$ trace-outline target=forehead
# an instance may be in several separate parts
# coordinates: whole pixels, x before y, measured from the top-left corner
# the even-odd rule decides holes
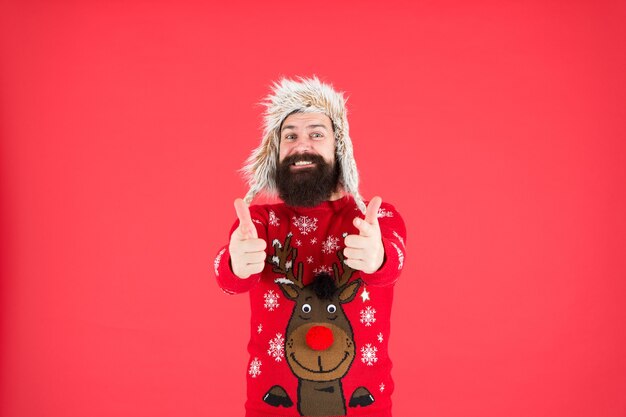
[[[332,130],[332,123],[330,118],[326,114],[320,113],[294,113],[285,118],[283,122],[281,127],[281,131],[287,129],[291,129],[306,128],[307,126],[318,125],[324,125],[327,129]]]

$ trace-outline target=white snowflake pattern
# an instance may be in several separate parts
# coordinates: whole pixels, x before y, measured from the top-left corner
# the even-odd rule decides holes
[[[367,306],[365,310],[361,310],[360,313],[361,319],[360,317],[360,322],[366,326],[367,327],[371,327],[372,323],[376,322],[375,313],[376,315],[376,310],[370,306]]]
[[[307,216],[303,216],[297,217],[293,216],[292,220],[295,227],[297,227],[302,235],[306,235],[317,230],[317,226],[318,218],[310,218]]]
[[[299,246],[298,247],[302,245],[302,243],[300,239],[296,239],[295,244],[294,242],[295,246]]]
[[[317,243],[317,238],[314,237],[310,239],[310,243],[313,245]]]
[[[269,213],[269,224],[272,226],[279,226],[280,222],[278,218],[273,210],[270,210]]]
[[[262,226],[264,226],[263,222],[257,219],[252,219],[253,222],[258,224]]]
[[[278,299],[280,298],[279,295],[272,290],[269,290],[265,293],[264,298],[264,307],[270,311],[274,311],[277,307],[279,307]]]
[[[403,238],[395,231],[393,231],[393,235],[399,240],[403,247],[404,248],[406,248]]]
[[[402,269],[403,268],[404,256],[403,252],[401,250],[395,243],[391,242],[390,242],[394,247],[397,251],[398,255],[398,260],[399,262],[398,269]]]
[[[385,217],[393,217],[393,212],[388,211],[383,208],[379,208],[377,215],[378,218]]]
[[[249,373],[253,379],[257,377],[257,376],[261,374],[261,367],[262,363],[256,356],[250,364],[249,371]]]
[[[263,330],[263,328],[262,324],[259,324],[257,328],[257,333],[260,334]]]
[[[331,235],[326,238],[326,239],[322,244],[322,252],[326,254],[330,254],[339,249],[339,245],[338,244],[339,240],[338,238]]]
[[[384,339],[383,336],[382,332],[380,332],[377,336],[379,343],[382,343]]]
[[[317,268],[313,270],[314,275],[316,275],[324,272],[330,274],[334,273],[333,272],[332,268],[330,266],[324,265],[322,265]]]
[[[382,383],[379,385],[379,389],[381,393],[383,392],[385,388],[385,384],[383,383]]]
[[[267,352],[270,356],[274,358],[276,362],[280,362],[284,357],[284,343],[285,341],[283,336],[281,333],[277,333],[275,338],[271,339],[269,342],[269,348]]]
[[[310,264],[314,262],[314,258],[312,256],[308,256],[306,259],[307,263],[309,263]]]
[[[216,276],[219,276],[219,266],[221,259],[221,258],[224,253],[226,249],[227,248],[223,248],[218,254],[215,259],[214,262],[214,269]]]
[[[367,345],[363,347],[362,346],[360,351],[362,356],[360,360],[368,366],[371,366],[378,361],[377,354],[377,348],[368,343]]]

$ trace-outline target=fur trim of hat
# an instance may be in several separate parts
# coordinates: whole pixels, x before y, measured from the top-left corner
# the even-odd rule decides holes
[[[275,179],[279,154],[280,134],[280,127],[288,115],[295,112],[326,114],[332,121],[336,146],[336,163],[340,163],[341,171],[339,182],[344,191],[353,196],[360,210],[365,214],[365,204],[358,190],[359,180],[352,144],[349,134],[349,128],[347,117],[346,100],[341,92],[335,91],[331,85],[320,82],[316,76],[310,78],[300,77],[296,80],[283,78],[271,86],[272,93],[267,96],[262,103],[266,108],[264,115],[264,128],[263,135],[260,145],[254,149],[241,170],[245,177],[249,186],[249,190],[243,200],[250,205],[255,195],[261,192],[276,195],[278,190]]]

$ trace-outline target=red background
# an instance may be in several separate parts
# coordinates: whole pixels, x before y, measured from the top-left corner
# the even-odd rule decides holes
[[[1,415],[7,417],[54,416],[242,416],[244,403],[249,311],[247,296],[227,296],[214,284],[212,261],[236,216],[231,202],[247,190],[236,171],[260,138],[260,102],[272,80],[285,76],[316,74],[349,95],[351,130],[365,198],[378,194],[401,210],[408,227],[408,259],[396,291],[391,342],[397,388],[394,397],[395,416],[626,416],[626,143],[626,7],[622,1],[334,2],[224,2],[212,5],[166,1],[39,2],[3,0],[0,7],[1,261]]]

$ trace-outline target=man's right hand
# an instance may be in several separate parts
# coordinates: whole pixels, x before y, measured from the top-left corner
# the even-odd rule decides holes
[[[248,278],[253,274],[259,273],[264,269],[266,258],[266,241],[258,238],[257,230],[252,221],[249,208],[243,200],[239,198],[234,201],[235,208],[239,221],[239,225],[233,232],[230,239],[229,249],[231,262],[231,269],[236,276],[243,279]]]

